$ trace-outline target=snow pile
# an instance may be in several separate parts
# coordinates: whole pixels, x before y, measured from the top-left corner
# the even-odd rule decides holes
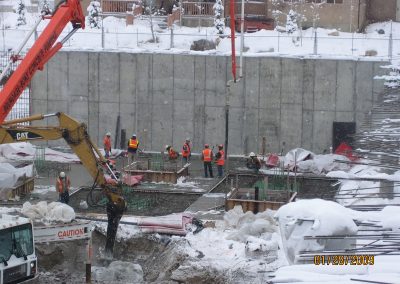
[[[255,215],[251,211],[243,212],[242,207],[238,205],[231,210],[225,213],[224,220],[223,229],[233,229],[231,233],[225,239],[232,240],[242,242],[246,242],[249,236],[253,236],[258,237],[265,233],[274,233],[277,229],[275,222],[273,218],[273,214],[271,210],[264,211]]]
[[[347,242],[342,240],[339,243],[334,240],[304,240],[304,236],[317,236],[348,235],[355,235],[358,230],[357,226],[353,220],[355,216],[354,212],[334,202],[317,199],[311,200],[301,200],[282,206],[277,212],[275,216],[279,223],[283,245],[288,261],[293,264],[299,262],[297,256],[300,251],[329,249],[344,248],[351,248],[351,241]]]
[[[35,184],[33,193],[43,195],[48,193],[51,192],[55,193],[56,191],[55,186],[53,185],[36,185]]]
[[[42,221],[47,223],[50,222],[70,222],[75,219],[75,213],[73,208],[66,204],[58,202],[52,202],[48,204],[46,201],[41,201],[34,205],[29,202],[25,202],[22,208],[21,213],[28,217],[32,220],[37,220]]]
[[[382,228],[385,229],[390,230],[394,232],[400,232],[400,218],[399,220],[400,212],[400,206],[385,206],[382,211],[379,212],[380,214]]]
[[[356,165],[347,172],[341,170],[329,172],[326,176],[329,177],[344,179],[380,179],[396,181],[400,181],[400,175],[399,173],[391,175],[384,173],[379,172],[383,169],[379,167],[371,165]]]
[[[120,261],[112,261],[108,267],[95,267],[97,266],[92,267],[92,274],[93,280],[103,283],[143,283],[143,272],[142,267],[138,264],[128,262]]]
[[[350,161],[348,158],[342,155],[333,154],[317,155],[307,150],[301,148],[297,148],[288,152],[284,158],[284,166],[290,170],[294,170],[296,168],[298,172],[311,172],[317,174],[326,173],[335,170],[347,171],[350,167],[346,162]]]
[[[176,187],[187,188],[199,189],[198,187],[198,183],[191,181],[187,181],[187,180],[185,176],[182,176],[177,179],[177,183],[175,185]],[[203,190],[201,189],[200,189],[201,191]]]

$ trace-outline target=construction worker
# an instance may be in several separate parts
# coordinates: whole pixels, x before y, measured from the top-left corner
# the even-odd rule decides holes
[[[69,197],[70,179],[66,176],[65,172],[61,172],[60,171],[59,176],[56,181],[56,188],[59,194],[59,201],[63,203],[68,204],[69,202]]]
[[[106,136],[104,138],[103,142],[104,146],[105,156],[106,159],[110,157],[111,153],[111,133],[109,132],[107,132]]]
[[[139,142],[136,136],[136,134],[132,134],[132,135],[128,142],[128,153],[131,158],[132,156],[132,160],[134,160],[134,156],[135,158],[139,146]]]
[[[251,152],[249,155],[249,157],[246,162],[246,167],[250,169],[254,169],[257,174],[260,168],[261,168],[261,164],[260,160],[259,160],[254,152]]]
[[[222,145],[218,145],[218,151],[215,156],[217,167],[218,173],[218,177],[222,177],[223,175],[223,167],[225,163],[225,154],[223,149],[223,145],[221,144]]]
[[[184,164],[188,163],[191,156],[191,155],[190,139],[186,138],[185,142],[182,148],[182,158],[183,164]]]
[[[212,162],[213,158],[213,154],[211,149],[209,149],[209,145],[207,144],[206,143],[202,152],[201,158],[203,162],[204,166],[205,177],[207,178],[208,176],[207,168],[209,172],[211,178],[213,178]]]
[[[168,145],[166,145],[165,148],[168,154],[169,159],[172,160],[176,160],[178,158],[179,154],[179,153],[174,150],[172,146]]]

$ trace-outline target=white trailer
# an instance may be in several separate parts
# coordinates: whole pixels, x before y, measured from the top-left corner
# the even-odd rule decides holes
[[[33,230],[32,222],[28,218],[24,218],[19,216],[15,216],[4,214],[0,214],[0,284],[23,282],[22,281],[36,277],[37,273],[37,257],[35,253]]]

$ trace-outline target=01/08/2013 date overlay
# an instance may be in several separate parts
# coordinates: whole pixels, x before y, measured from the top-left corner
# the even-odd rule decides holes
[[[314,264],[317,265],[374,265],[374,255],[315,255],[314,258]]]

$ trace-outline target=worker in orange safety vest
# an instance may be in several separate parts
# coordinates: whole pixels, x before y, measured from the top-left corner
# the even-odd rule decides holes
[[[179,154],[179,153],[174,150],[172,146],[168,145],[166,145],[165,148],[168,154],[169,159],[172,160],[176,160],[178,158]]]
[[[105,156],[106,159],[110,157],[111,153],[111,133],[109,132],[107,132],[106,136],[104,138],[103,142],[104,146]]]
[[[218,177],[222,177],[223,175],[223,167],[225,163],[225,154],[223,149],[223,145],[219,145],[218,148],[219,151],[217,152],[215,156],[216,160],[217,167],[218,173]]]
[[[56,181],[56,190],[58,191],[59,195],[59,201],[63,203],[68,204],[69,202],[69,197],[70,181],[69,177],[66,176],[65,172],[60,172],[59,176]]]
[[[133,158],[131,159],[134,160],[134,156],[135,158],[139,146],[139,142],[136,136],[136,134],[132,134],[132,135],[128,142],[128,155]]]
[[[205,144],[201,157],[204,165],[204,171],[206,179],[208,176],[208,172],[209,170],[210,177],[213,178],[212,162],[213,158],[213,153],[208,144]]]
[[[183,164],[184,164],[188,163],[191,156],[191,152],[190,139],[188,138],[186,138],[185,142],[182,148],[182,156]]]

